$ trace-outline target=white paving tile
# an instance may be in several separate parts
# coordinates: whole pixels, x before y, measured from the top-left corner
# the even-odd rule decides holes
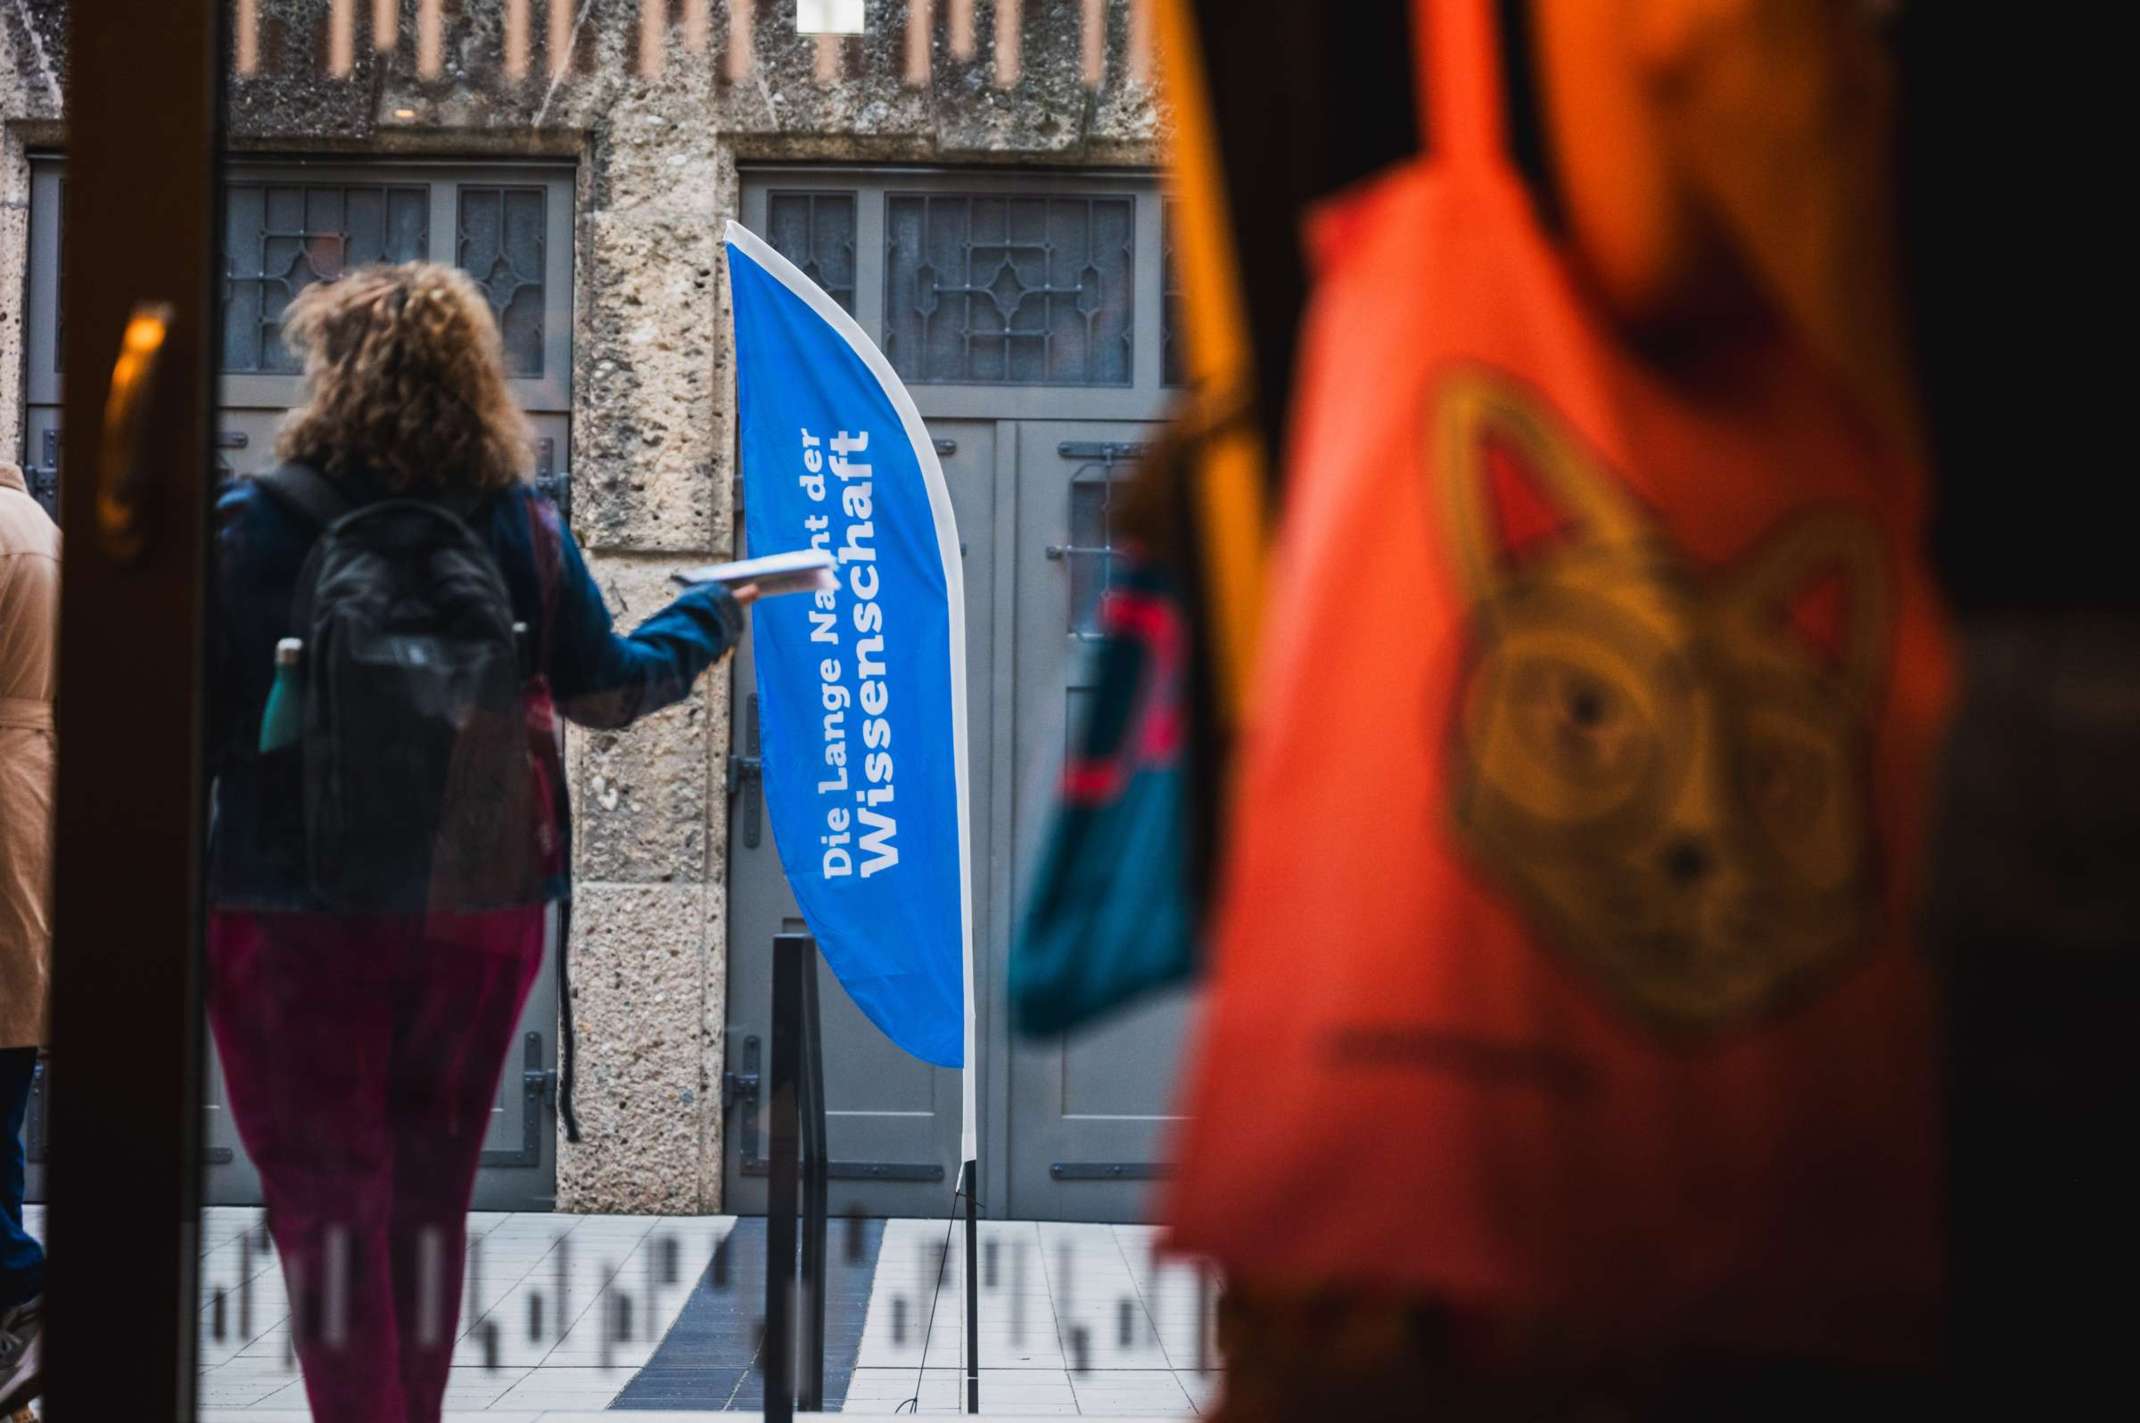
[[[495,1370],[457,1366],[450,1369],[444,1404],[448,1410],[486,1410],[498,1402],[502,1396],[531,1373],[532,1369],[499,1368]]]
[[[604,1409],[630,1379],[631,1371],[616,1369],[561,1367],[533,1369],[495,1401],[500,1408],[569,1409]]]

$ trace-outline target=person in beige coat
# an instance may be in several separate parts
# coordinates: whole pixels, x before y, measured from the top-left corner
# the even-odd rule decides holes
[[[0,1343],[0,1414],[28,1401],[38,1388],[44,1261],[42,1246],[24,1229],[25,1154],[21,1136],[38,1053],[47,1031],[47,990],[50,973],[50,848],[54,759],[55,650],[59,596],[60,532],[41,506],[29,496],[21,470],[0,463],[0,1134]]]

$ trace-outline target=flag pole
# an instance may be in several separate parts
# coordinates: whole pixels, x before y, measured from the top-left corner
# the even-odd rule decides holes
[[[977,1204],[977,1160],[969,1159],[963,1165],[965,1185],[965,1308],[967,1413],[979,1414],[978,1382],[978,1338],[977,1315],[978,1291]]]

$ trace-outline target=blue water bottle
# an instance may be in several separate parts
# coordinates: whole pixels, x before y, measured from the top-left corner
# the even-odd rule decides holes
[[[297,743],[302,731],[302,662],[303,642],[296,638],[283,638],[277,644],[274,655],[275,674],[261,719],[258,750],[262,755]]]

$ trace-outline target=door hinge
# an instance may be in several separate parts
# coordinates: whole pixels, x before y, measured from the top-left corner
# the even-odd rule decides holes
[[[556,469],[556,441],[551,437],[542,437],[536,441],[536,469],[533,483],[538,492],[551,500],[558,510],[561,519],[569,528],[571,521],[571,486],[568,472]]]
[[[737,1101],[746,1100],[755,1105],[758,1099],[760,1087],[760,1078],[757,1072],[745,1072],[725,1071],[722,1075],[722,1108],[724,1115],[732,1110]]]
[[[48,428],[43,431],[42,445],[43,455],[42,463],[33,462],[24,470],[28,493],[45,507],[48,514],[56,519],[58,515],[58,496],[60,433],[56,428]]]
[[[746,848],[755,849],[760,845],[762,837],[760,784],[762,780],[762,762],[759,756],[732,753],[729,757],[727,775],[727,797],[732,804],[740,793],[745,796],[742,811],[741,839]]]
[[[546,1103],[554,1109],[557,1095],[556,1071],[543,1068],[544,1045],[541,1033],[531,1031],[523,1034],[523,1058],[521,1124],[521,1138],[518,1147],[486,1150],[481,1153],[480,1164],[485,1167],[534,1167],[540,1165],[542,1136],[548,1125],[543,1108]]]
[[[727,765],[726,795],[732,805],[739,794],[744,794],[740,831],[745,848],[757,849],[762,841],[762,796],[758,793],[762,782],[762,764],[758,717],[758,696],[754,692],[746,698],[744,709],[744,751],[730,754]]]
[[[743,1107],[738,1129],[739,1141],[738,1157],[740,1170],[745,1174],[764,1169],[758,1154],[758,1114],[760,1099],[760,1039],[754,1034],[742,1038],[741,1071],[724,1071],[722,1078],[723,1120],[739,1101]]]
[[[742,1038],[740,1070],[723,1072],[721,1080],[722,1106],[724,1120],[739,1102],[743,1108],[735,1132],[737,1170],[742,1177],[762,1177],[769,1172],[769,1161],[759,1155],[759,1112],[761,1101],[761,1039],[754,1034]],[[934,1164],[847,1161],[833,1160],[827,1163],[828,1179],[894,1182],[939,1182],[945,1179],[944,1167]]]
[[[727,795],[732,799],[740,792],[745,783],[758,780],[762,774],[762,762],[760,757],[732,753],[728,759],[726,782]]]

